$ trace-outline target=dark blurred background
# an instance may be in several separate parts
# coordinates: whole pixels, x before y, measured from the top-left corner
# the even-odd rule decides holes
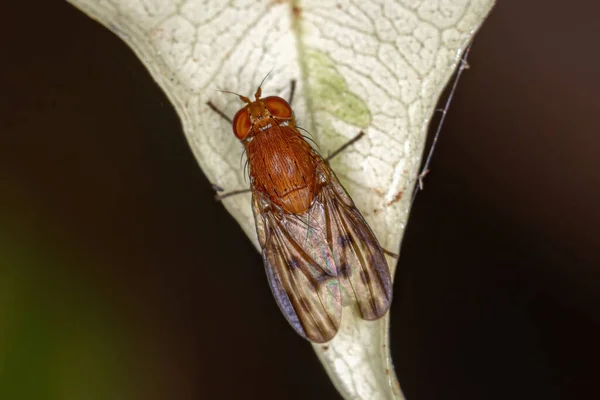
[[[310,348],[285,322],[270,295],[259,254],[221,205],[213,202],[213,190],[191,154],[172,106],[131,51],[116,36],[65,2],[13,3],[3,5],[1,31],[0,182],[0,399],[334,399],[339,397]],[[412,213],[401,251],[392,312],[392,349],[399,379],[407,399],[588,399],[598,377],[600,247],[598,238],[600,189],[598,118],[600,111],[599,3],[589,2],[537,1],[500,1],[477,36],[470,57],[471,69],[464,73],[422,193]]]

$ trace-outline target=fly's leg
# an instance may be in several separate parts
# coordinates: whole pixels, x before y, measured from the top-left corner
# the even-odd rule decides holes
[[[394,253],[384,248],[382,248],[382,251],[389,256],[396,259],[399,259],[399,255],[396,253]]]
[[[364,132],[360,131],[357,135],[348,141],[336,150],[330,154],[328,156],[325,160],[328,164],[331,159],[332,159],[338,155],[347,148],[351,146],[359,140],[364,136]]]
[[[294,97],[296,86],[296,82],[293,78],[290,83],[290,94],[288,98],[288,104],[290,104],[291,106]]]
[[[364,132],[360,131],[357,135],[341,146],[333,152],[326,158],[325,157],[325,162],[328,164],[330,160],[337,156],[346,149],[351,146],[359,140],[364,136]],[[249,189],[241,189],[221,194],[217,194],[215,198],[218,202],[226,198],[234,195],[246,193],[252,191]],[[230,121],[228,117],[226,116],[211,103],[210,102],[206,104],[208,104],[210,108],[217,112],[220,115],[227,120]],[[293,97],[295,85],[295,81],[292,80],[292,89],[290,97],[290,102]],[[385,253],[393,257],[398,258],[396,254],[388,251],[384,249]],[[218,187],[217,191],[222,191],[224,190]],[[215,185],[212,186],[216,189]]]
[[[213,184],[213,188],[217,193],[215,196],[215,200],[220,201],[228,197],[233,196],[239,194],[246,193],[252,191],[249,189],[245,189],[237,190],[225,193],[218,193],[225,191],[219,185]],[[223,112],[218,108],[211,102],[209,101],[207,105],[230,124],[232,124],[232,120]]]
[[[224,119],[230,124],[232,124],[233,123],[231,119],[223,112],[215,106],[212,102],[208,101],[207,104],[209,107]]]
[[[232,191],[222,194],[218,193],[215,196],[215,200],[220,201],[221,201],[226,198],[236,195],[251,192],[251,189],[242,189],[238,190]]]
[[[216,201],[221,201],[226,198],[236,195],[251,192],[251,189],[242,189],[229,192],[225,193],[221,193],[225,191],[224,190],[223,188],[215,184],[212,184],[213,189],[218,193],[214,196]]]
[[[328,164],[331,159],[338,155],[343,151],[354,144],[364,136],[364,132],[360,131],[357,135],[348,141],[333,152],[326,158],[325,157],[325,162]],[[386,249],[382,247],[382,251],[387,255],[393,258],[398,259],[399,255]]]

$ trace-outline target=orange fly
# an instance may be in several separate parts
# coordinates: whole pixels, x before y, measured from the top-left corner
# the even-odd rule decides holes
[[[328,164],[309,144],[298,130],[290,103],[282,98],[274,96],[262,98],[260,85],[252,102],[248,97],[238,95],[246,105],[238,111],[232,121],[209,102],[210,107],[232,123],[235,136],[243,143],[247,155],[251,185],[253,212],[267,276],[274,296],[286,319],[301,336],[313,342],[325,342],[331,340],[339,329],[342,315],[342,293],[353,296],[363,319],[374,320],[383,316],[389,309],[392,297],[392,283],[384,252],[377,239]]]

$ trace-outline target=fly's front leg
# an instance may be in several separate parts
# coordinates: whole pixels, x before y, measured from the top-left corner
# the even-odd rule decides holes
[[[213,188],[217,193],[215,196],[215,200],[220,201],[231,196],[250,192],[250,189],[243,189],[232,191],[225,193],[218,193],[224,191],[224,189],[217,185],[213,183]],[[232,124],[232,120],[222,111],[211,102],[209,100],[206,104],[215,112],[228,122],[230,124]]]
[[[223,112],[215,106],[212,102],[208,101],[206,104],[214,111],[224,119],[230,124],[232,124],[233,123],[231,119]]]
[[[295,93],[296,86],[296,82],[293,78],[290,83],[290,94],[288,98],[288,104],[290,104],[291,106]]]

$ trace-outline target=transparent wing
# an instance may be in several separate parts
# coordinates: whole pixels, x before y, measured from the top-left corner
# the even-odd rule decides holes
[[[356,298],[362,317],[367,320],[374,320],[383,316],[390,307],[392,296],[392,283],[388,265],[382,249],[370,228],[333,172],[322,159],[319,168],[322,180],[322,189],[316,201],[322,203],[325,211],[326,233],[328,244],[333,253],[338,272],[338,277],[349,293],[353,293]]]
[[[276,301],[287,320],[300,335],[314,342],[326,342],[334,337],[339,327],[341,318],[341,296],[334,258],[327,244],[325,233],[322,227],[324,212],[323,207],[314,206],[306,213],[300,216],[281,213],[265,198],[258,192],[253,193],[253,207],[258,235],[263,251],[263,256],[267,277]]]

